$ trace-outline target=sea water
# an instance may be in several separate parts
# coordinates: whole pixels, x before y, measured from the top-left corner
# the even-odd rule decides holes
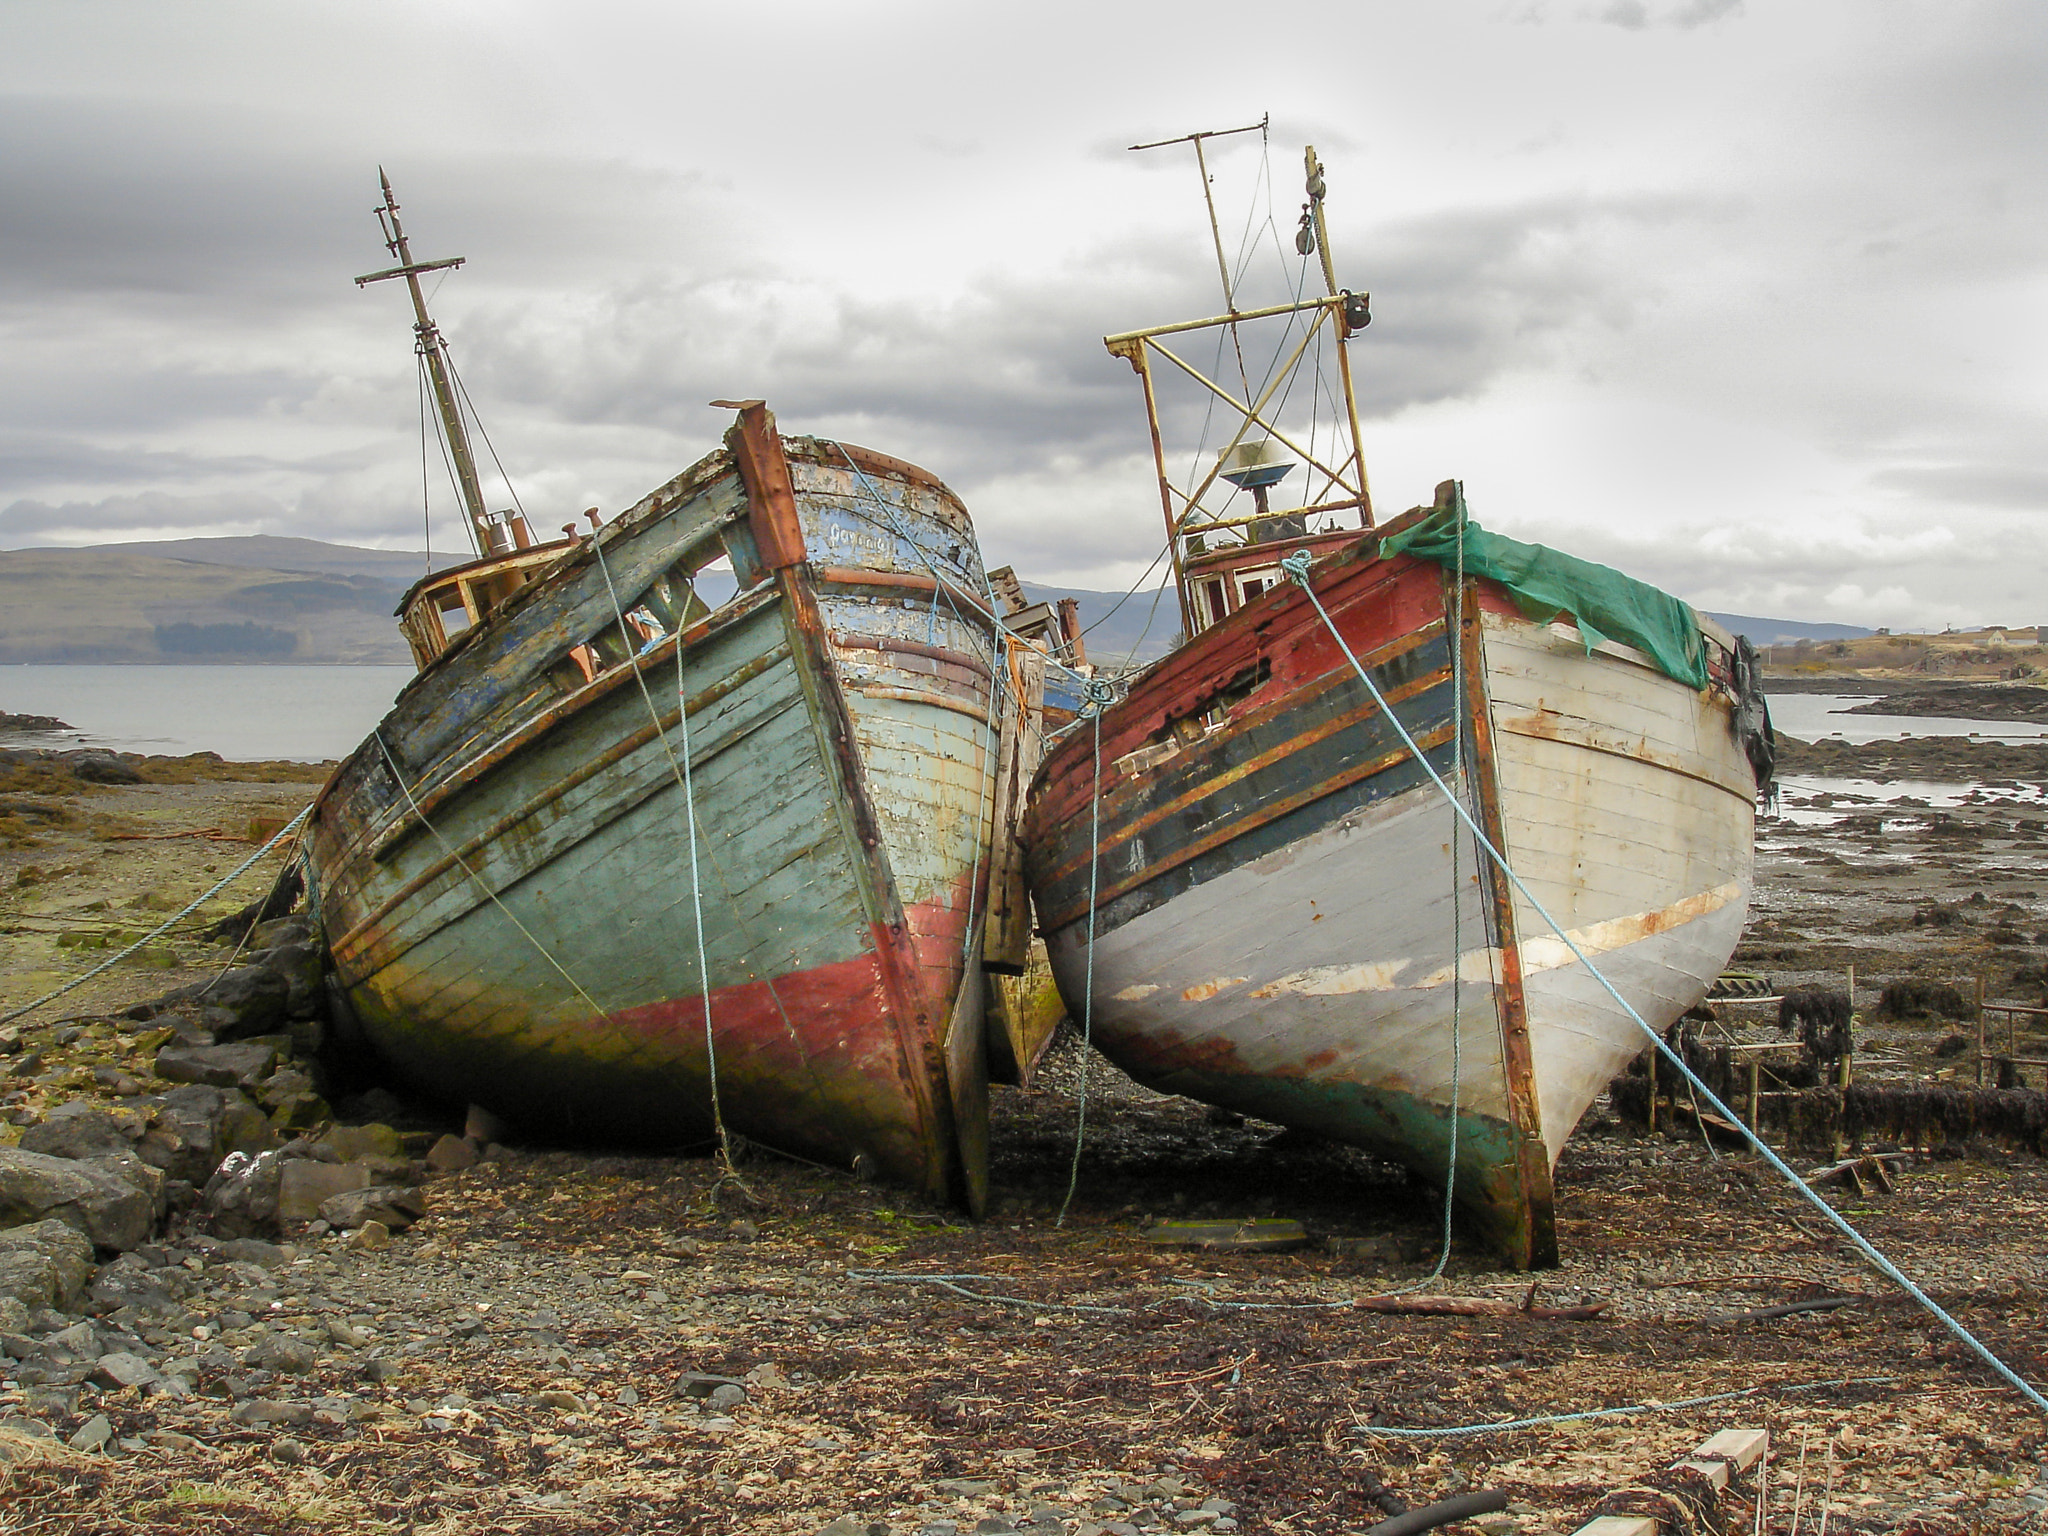
[[[84,746],[149,754],[181,755],[205,750],[238,761],[273,759],[321,761],[347,756],[382,718],[416,670],[410,665],[233,666],[229,665],[0,665],[0,712],[57,717],[76,729],[69,732],[0,732],[0,745],[69,748]]]

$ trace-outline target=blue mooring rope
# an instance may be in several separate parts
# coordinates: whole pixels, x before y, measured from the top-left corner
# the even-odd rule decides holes
[[[1886,1278],[1890,1279],[2044,1415],[2048,1415],[2048,1400],[1911,1280],[1824,1199],[1726,1106],[1621,994],[1537,898],[1469,814],[1402,724],[1317,597],[1309,578],[1312,555],[1299,550],[1280,561],[1284,571],[1301,588],[1371,696],[1417,762],[1471,832],[1478,845],[1599,984],[1647,1036],[1653,1046],[1719,1115],[1734,1124],[1757,1153],[1854,1245]]]

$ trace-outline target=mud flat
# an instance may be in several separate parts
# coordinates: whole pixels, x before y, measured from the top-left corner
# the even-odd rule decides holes
[[[829,1171],[755,1158],[729,1180],[702,1154],[638,1158],[491,1143],[428,1159],[465,1127],[387,1098],[339,1102],[385,1121],[427,1214],[383,1244],[323,1221],[225,1241],[187,1190],[147,1242],[100,1262],[71,1312],[44,1308],[0,1343],[0,1503],[26,1525],[85,1532],[337,1531],[911,1533],[1344,1532],[1465,1488],[1501,1487],[1513,1502],[1486,1530],[1570,1533],[1593,1504],[1730,1425],[1772,1429],[1768,1530],[1786,1531],[1802,1452],[1804,1530],[1828,1507],[1831,1531],[2024,1531],[2047,1503],[2043,1422],[1874,1276],[1755,1160],[1632,1129],[1597,1109],[1568,1147],[1558,1176],[1564,1267],[1542,1276],[1538,1304],[1604,1303],[1601,1318],[1383,1316],[1345,1303],[1426,1279],[1439,1245],[1439,1193],[1357,1153],[1139,1089],[1065,1039],[1029,1091],[998,1091],[995,1213],[981,1225]],[[2048,781],[2048,747],[1963,789],[1887,744],[1854,760],[1789,753],[1782,817],[1765,826],[1759,906],[1742,957],[1777,982],[1841,983],[1853,963],[1866,1025],[1857,1071],[1953,1081],[1975,1061],[1939,1052],[1958,1021],[1875,1019],[1882,983],[1909,975],[2034,997],[2048,945],[2048,811],[2025,799]],[[41,991],[205,889],[310,797],[313,784],[191,763],[143,765],[129,784],[16,765],[0,868],[1,1012]],[[2048,1165],[2030,1152],[1990,1146],[1900,1163],[1896,1192],[1841,1200],[1873,1239],[2028,1378],[2042,1381]],[[229,955],[183,931],[157,943],[162,969],[121,968],[18,1024],[19,1045],[0,1061],[4,1139],[21,1137],[80,1099],[124,1115],[150,1099],[160,1041],[118,1010],[219,970]],[[1148,1241],[1161,1219],[1293,1217],[1311,1240],[1293,1253],[1193,1252]],[[1690,1408],[1447,1440],[1374,1435],[1755,1389],[1754,1395]],[[1520,1303],[1529,1285],[1460,1240],[1437,1291]],[[94,1359],[68,1384],[48,1366],[60,1336],[145,1365]],[[1742,1315],[1839,1295],[1855,1304],[1789,1316]],[[222,912],[261,893],[267,865],[214,903]],[[1067,1203],[1084,1069],[1088,1132]]]

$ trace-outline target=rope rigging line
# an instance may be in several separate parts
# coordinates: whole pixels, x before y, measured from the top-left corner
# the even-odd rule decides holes
[[[1718,1114],[1735,1124],[1751,1147],[1887,1278],[1896,1284],[1965,1346],[2046,1416],[2048,1400],[1909,1278],[1823,1198],[1725,1105],[1619,991],[1529,888],[1501,851],[1493,844],[1421,750],[1358,659],[1315,593],[1309,573],[1313,558],[1305,550],[1284,557],[1282,567],[1303,592],[1375,702],[1411,754],[1472,835],[1481,850],[1591,976],[1640,1029],[1654,1047]]]
[[[196,910],[238,878],[288,835],[294,833],[309,816],[313,807],[309,804],[253,854],[199,897],[147,934],[97,966],[30,1003],[0,1016],[0,1024],[9,1023],[66,994],[134,954]]]
[[[456,392],[478,434],[484,441],[493,463],[511,498],[515,509],[524,517],[524,509],[515,486],[504,469],[494,444],[461,379],[444,338],[442,344],[443,355]]]
[[[696,949],[699,966],[709,1096],[715,1133],[726,1175],[733,1175],[732,1142],[723,1116],[712,1014],[712,989],[708,971],[691,760],[681,623],[675,636],[678,725],[682,749],[680,762],[668,742],[641,665],[641,651],[629,626],[603,550],[603,540],[593,537],[591,542],[610,597],[622,640],[626,644],[634,677],[675,778],[683,793]],[[684,614],[695,595],[693,584],[685,580]]]
[[[518,918],[427,817],[416,801],[379,729],[372,731],[370,739],[376,742],[398,788],[421,825],[435,838],[453,862],[564,980],[595,1014],[603,1016],[608,1012],[561,964],[539,939]]]
[[[1459,1438],[1607,1418],[1679,1411],[1754,1396],[1768,1392],[1805,1393],[1848,1387],[1896,1384],[1901,1379],[1890,1375],[1803,1383],[1769,1383],[1702,1396],[1666,1401],[1645,1401],[1627,1405],[1456,1426],[1418,1427],[1375,1425],[1354,1422],[1354,1432],[1366,1436],[1395,1439]]]
[[[1086,1125],[1088,1070],[1092,1052],[1092,1010],[1096,905],[1100,861],[1099,814],[1101,791],[1101,716],[1112,695],[1108,685],[1090,680],[1088,701],[1091,708],[1093,735],[1093,786],[1091,794],[1089,899],[1086,930],[1083,1005],[1083,1050],[1080,1060],[1080,1080],[1074,1153],[1070,1170],[1069,1187],[1054,1226],[1063,1226],[1077,1189]]]
[[[429,438],[427,374],[424,361],[416,352],[422,472],[422,503],[426,574],[431,575],[433,570],[431,547],[431,500],[428,444]]]
[[[986,788],[978,797],[974,874],[969,882],[969,903],[962,944],[963,957],[970,955],[975,942],[980,897],[987,878],[983,853],[991,844],[999,794],[1000,732],[995,721],[1011,702],[1010,687],[1008,655],[1009,633],[1000,616],[1001,607],[985,571],[976,560],[992,627],[989,700],[984,728],[988,734]],[[944,594],[948,608],[962,625],[972,629],[978,627],[958,611],[945,578],[924,548],[898,521],[895,510],[841,442],[832,441],[867,496],[881,508],[891,531],[910,546],[933,577],[934,589],[931,622],[935,624],[939,597]]]

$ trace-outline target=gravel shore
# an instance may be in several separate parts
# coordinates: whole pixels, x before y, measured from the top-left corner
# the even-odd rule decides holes
[[[1558,1170],[1563,1267],[1540,1276],[1539,1305],[1604,1304],[1600,1318],[1384,1315],[1349,1303],[1428,1279],[1440,1241],[1438,1193],[1360,1154],[1141,1090],[1063,1038],[1029,1090],[997,1093],[995,1211],[978,1225],[887,1188],[758,1155],[726,1174],[699,1149],[636,1158],[466,1139],[459,1115],[324,1086],[352,1130],[336,1135],[297,1082],[287,1018],[232,1088],[164,1080],[188,1043],[178,1008],[120,1016],[221,970],[229,951],[174,933],[148,970],[127,965],[15,1025],[0,1066],[6,1140],[51,1144],[102,1115],[159,1167],[147,1236],[122,1248],[48,1237],[49,1301],[0,1316],[0,1500],[15,1528],[84,1531],[770,1532],[770,1536],[1364,1530],[1388,1508],[1492,1486],[1510,1503],[1465,1531],[1567,1533],[1610,1490],[1638,1483],[1720,1428],[1769,1427],[1768,1530],[1812,1529],[1825,1503],[1832,1532],[2045,1530],[2044,1422],[1925,1313],[1896,1296],[1756,1159],[1638,1129],[1596,1108]],[[2036,1002],[2048,927],[2046,840],[1998,790],[1958,807],[1830,802],[1795,784],[1787,798],[1821,819],[1766,829],[1759,908],[1741,958],[1779,983],[1857,980],[1870,1043],[1857,1070],[1904,1083],[1967,1081],[1975,1056],[1940,1055],[1959,1021],[1876,1017],[1887,980],[1946,980]],[[130,785],[42,777],[0,866],[4,1012],[199,894],[310,796],[310,783],[224,780],[161,765]],[[2035,1148],[1984,1143],[1899,1159],[1894,1192],[1828,1192],[1870,1237],[2028,1379],[2048,1380],[2042,1333],[2048,1169]],[[312,1218],[271,1223],[168,1148],[205,1091],[223,1096],[208,1134],[268,1143],[289,1185],[386,1199],[382,1220],[330,1195]],[[1150,1240],[1161,1219],[1292,1217],[1310,1240],[1290,1253],[1190,1252]],[[1530,1286],[1461,1239],[1433,1292],[1520,1303]],[[1712,1403],[1465,1437],[1392,1436],[1545,1414],[1741,1393]],[[268,864],[197,916],[211,919],[263,893]],[[1083,1065],[1090,1129],[1066,1207]],[[224,1130],[240,1097],[263,1123]],[[1843,1297],[1831,1310],[1744,1315]],[[1753,1474],[1728,1512],[1747,1523]]]

